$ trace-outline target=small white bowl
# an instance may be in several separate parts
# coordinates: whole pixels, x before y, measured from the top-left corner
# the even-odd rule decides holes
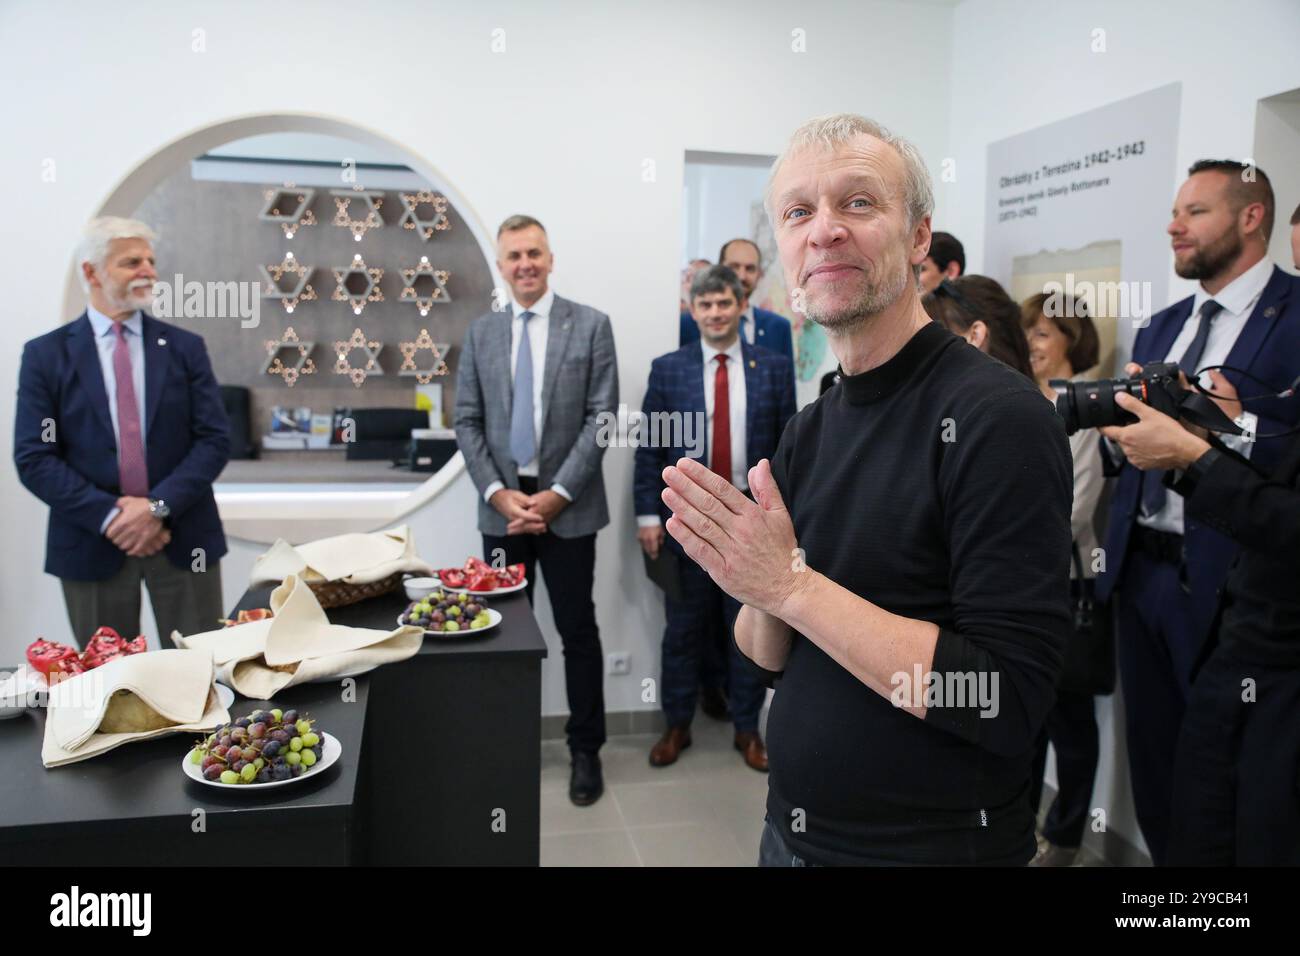
[[[421,600],[431,594],[440,587],[440,579],[429,577],[415,577],[404,580],[404,587],[408,600],[415,601]]]

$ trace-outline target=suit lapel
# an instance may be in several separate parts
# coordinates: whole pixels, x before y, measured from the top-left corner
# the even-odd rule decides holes
[[[696,420],[704,422],[704,432],[702,437],[703,455],[700,460],[706,464],[709,460],[707,410],[704,376],[703,346],[698,341],[689,346],[686,356],[686,382],[688,401],[686,412],[699,416]],[[682,448],[683,456],[688,457],[686,448]]]
[[[1281,316],[1289,283],[1287,275],[1275,265],[1268,283],[1238,336],[1223,364],[1239,368],[1250,368],[1261,346]],[[1234,373],[1225,372],[1240,388],[1243,384]]]
[[[1163,361],[1191,314],[1194,303],[1194,297],[1190,297],[1176,307],[1176,311],[1170,314],[1170,319],[1158,329],[1152,329],[1153,336],[1149,344],[1145,343],[1141,351],[1142,359],[1136,356],[1140,353],[1135,348],[1133,361],[1139,364]]]
[[[163,390],[170,364],[170,345],[158,323],[150,316],[142,313],[142,341],[145,366],[145,435],[150,430],[160,404]]]
[[[767,331],[767,326],[766,317],[761,315],[756,307],[755,309],[754,316],[755,340],[754,345],[766,346],[765,338]]]
[[[573,321],[568,301],[555,296],[548,322],[548,331],[542,393],[543,431],[544,435],[552,397],[572,328]]]
[[[108,398],[93,328],[85,312],[75,321],[69,334],[67,346],[71,360],[79,381],[88,394],[89,401],[97,417],[116,445],[108,403]]]
[[[759,377],[758,358],[755,349],[742,341],[741,348],[744,371],[746,404],[745,429],[746,468],[754,461],[753,446],[755,429],[754,425],[757,408],[757,397],[759,389]]]
[[[483,346],[486,353],[481,368],[487,369],[500,368],[504,370],[498,383],[492,383],[490,375],[484,375],[483,388],[499,386],[502,400],[508,419],[512,412],[513,392],[512,355],[512,330],[513,310],[508,305],[503,312],[490,314],[485,321]]]

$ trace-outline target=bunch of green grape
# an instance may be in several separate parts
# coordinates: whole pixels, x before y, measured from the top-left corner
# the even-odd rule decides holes
[[[200,766],[205,779],[231,785],[278,782],[302,775],[318,763],[322,756],[322,734],[311,718],[299,715],[297,711],[276,709],[260,710],[220,728],[196,744],[190,754],[191,762]]]
[[[401,617],[402,623],[420,627],[427,631],[452,632],[482,629],[490,623],[487,605],[483,599],[466,593],[449,593],[440,589],[433,592],[421,601],[412,602]]]

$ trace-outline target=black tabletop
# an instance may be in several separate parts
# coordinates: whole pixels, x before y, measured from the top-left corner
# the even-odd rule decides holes
[[[180,764],[198,735],[174,734],[128,744],[85,761],[48,769],[40,761],[45,719],[45,709],[31,708],[17,718],[0,721],[0,836],[22,829],[25,838],[40,837],[40,828],[58,827],[66,834],[136,819],[191,818],[196,807],[212,814],[244,814],[250,810],[295,812],[326,818],[345,815],[355,799],[358,762],[369,688],[368,677],[356,678],[355,701],[345,701],[338,682],[299,685],[282,691],[273,701],[251,701],[238,697],[231,708],[232,719],[262,707],[293,707],[308,714],[341,743],[342,757],[317,778],[263,791],[213,787],[186,778]]]
[[[17,718],[0,721],[0,837],[39,838],[44,828],[59,827],[66,833],[91,832],[108,824],[173,817],[188,819],[200,807],[211,813],[253,815],[248,812],[294,811],[296,822],[319,814],[321,818],[346,816],[356,798],[358,769],[370,681],[365,674],[356,679],[355,700],[346,700],[338,680],[287,688],[272,702],[237,699],[231,708],[232,719],[262,707],[279,706],[308,712],[343,746],[342,758],[318,777],[286,786],[258,792],[207,786],[185,777],[180,763],[196,735],[174,734],[126,745],[92,759],[52,769],[44,769],[40,756],[45,717],[43,709],[31,709]],[[427,635],[418,655],[456,657],[488,655],[546,656],[546,647],[523,591],[487,601],[503,615],[501,625],[488,632],[449,640]],[[333,623],[387,630],[397,627],[397,618],[409,602],[402,591],[326,612]],[[270,588],[246,591],[235,610],[268,606]]]
[[[464,636],[442,637],[431,634],[426,636],[419,654],[455,657],[471,655],[520,655],[546,657],[547,649],[523,590],[506,595],[486,598],[487,606],[500,612],[503,620],[497,627],[484,633],[462,632]],[[331,623],[348,626],[390,630],[398,626],[398,618],[411,602],[400,589],[389,594],[326,611]],[[271,587],[246,591],[235,610],[269,607]]]

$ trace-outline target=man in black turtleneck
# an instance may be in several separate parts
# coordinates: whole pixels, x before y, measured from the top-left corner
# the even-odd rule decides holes
[[[813,120],[797,131],[773,170],[766,199],[789,289],[809,318],[825,328],[840,365],[841,383],[791,420],[772,462],[761,461],[749,474],[753,503],[693,461],[665,469],[668,530],[721,587],[745,605],[735,626],[735,641],[745,656],[777,677],[768,727],[770,769],[767,825],[759,852],[761,865],[876,864],[1024,864],[1034,853],[1033,821],[1027,798],[1035,741],[1051,704],[1069,624],[1068,569],[1072,467],[1063,425],[1031,382],[931,322],[916,297],[915,269],[927,255],[933,199],[926,167],[914,147],[861,116],[839,115]]]

